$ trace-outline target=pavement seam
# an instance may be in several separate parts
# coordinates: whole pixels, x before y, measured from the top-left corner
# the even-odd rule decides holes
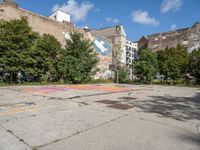
[[[200,136],[200,124],[198,124],[197,126],[196,124],[197,135]]]
[[[13,133],[14,132],[8,129],[2,125],[0,124],[1,127],[6,130],[6,132],[10,133],[12,135],[17,139],[19,139],[17,140],[21,142],[30,148],[31,149],[33,149],[33,147],[28,144],[28,143],[24,141],[25,140],[21,138]]]
[[[125,93],[128,91],[124,92],[116,92],[102,93],[87,95],[79,96],[79,95],[71,97],[65,98],[55,97],[40,95],[34,94],[30,94],[33,96],[37,96],[41,97],[48,98],[48,100],[57,101],[70,101],[75,102],[72,100],[77,99],[88,97],[99,96],[104,95],[108,95],[121,93]],[[26,93],[22,91],[21,91],[21,93]],[[52,99],[49,99],[50,98]]]
[[[118,117],[108,121],[92,127],[84,130],[79,131],[73,134],[68,136],[61,139],[58,139],[53,141],[49,143],[44,144],[39,146],[34,147],[33,149],[37,149],[50,145],[61,141],[64,140],[68,139],[72,137],[83,133],[99,127],[101,127],[117,120],[119,120],[128,116],[126,113],[125,115]]]

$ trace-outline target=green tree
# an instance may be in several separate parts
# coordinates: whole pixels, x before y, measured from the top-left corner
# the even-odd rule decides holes
[[[200,85],[200,49],[194,51],[190,54],[189,61],[189,70],[191,74],[192,74],[195,79],[196,84]]]
[[[168,48],[168,47],[163,51],[159,51],[158,54],[158,62],[159,70],[160,74],[164,75],[166,80],[171,79],[174,81],[180,79],[185,76],[187,68],[188,62],[188,56],[187,49],[183,47],[179,44],[178,44],[176,48]]]
[[[38,39],[35,49],[32,52],[33,57],[35,60],[34,69],[35,67],[35,76],[36,76],[38,80],[45,81],[57,81],[58,79],[58,58],[61,52],[61,45],[57,39],[53,36],[48,34],[44,34],[43,36]]]
[[[118,67],[118,77],[119,83],[126,83],[130,82],[129,74],[125,67]],[[115,72],[115,79],[114,79],[116,83],[117,81],[117,72]]]
[[[67,40],[66,41],[66,45],[59,56],[59,59],[58,66],[60,78],[66,82],[71,83],[79,83],[89,81],[94,73],[96,69],[96,66],[98,62],[98,58],[97,55],[92,47],[92,43],[88,40],[84,40],[82,34],[78,33],[72,33],[74,34],[70,34],[71,39]]]
[[[142,80],[142,81],[147,82],[152,82],[152,81],[157,73],[158,64],[157,63],[157,54],[149,50],[142,50],[139,55],[139,60],[137,61],[133,64],[134,74]]]
[[[24,17],[23,17],[19,20],[15,20],[7,21],[1,20],[0,23],[0,66],[1,70],[5,73],[8,73],[10,76],[10,81],[14,83],[17,79],[17,74],[19,71],[23,71],[27,70],[32,71],[32,66],[26,64],[34,64],[34,62],[33,58],[29,55],[32,48],[37,40],[38,36],[38,34],[32,31],[31,27],[28,24],[28,20]]]

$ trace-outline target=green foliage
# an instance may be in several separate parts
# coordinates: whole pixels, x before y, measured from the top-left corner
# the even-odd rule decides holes
[[[185,75],[188,63],[188,56],[187,49],[178,44],[176,48],[167,48],[163,51],[159,51],[158,54],[158,63],[160,74],[164,75],[166,80],[170,79],[175,80],[182,78]]]
[[[200,49],[194,51],[190,54],[189,59],[189,70],[195,79],[196,84],[200,85]]]
[[[129,75],[129,74],[125,67],[118,67],[118,77],[119,83],[129,83],[130,82]],[[117,82],[117,72],[115,72],[115,82]]]
[[[32,31],[31,27],[28,24],[27,18],[23,17],[19,20],[14,20],[8,21],[0,20],[0,81],[3,82],[7,81],[7,83],[16,83],[20,77],[19,73],[23,73],[24,81],[35,82],[35,81],[44,83],[61,81],[71,83],[79,83],[88,81],[91,77],[95,71],[96,64],[98,63],[97,55],[92,48],[92,44],[88,41],[83,39],[82,35],[78,33],[71,34],[72,41],[68,40],[65,48],[62,48],[61,45],[56,38],[50,35],[46,34],[41,36],[37,33]]]
[[[174,48],[168,48],[168,47],[163,51],[159,51],[157,52],[157,56],[147,51],[149,50],[142,51],[140,52],[139,57],[140,57],[139,61],[135,62],[133,65],[135,72],[136,76],[138,77],[144,81],[152,81],[152,80],[156,73],[158,73],[163,76],[166,83],[181,84],[185,83],[186,84],[191,84],[189,83],[193,81],[191,79],[192,75],[194,79],[196,84],[200,84],[200,49],[192,52],[191,54],[188,54],[187,49],[182,46],[179,44]],[[159,80],[155,83],[163,83],[162,80]],[[158,66],[158,70],[156,69],[157,67],[155,66]],[[157,61],[159,63],[156,63],[156,60],[157,59]]]
[[[141,81],[149,83],[150,81],[151,83],[157,73],[158,64],[157,63],[157,54],[152,52],[153,51],[147,50],[142,50],[139,55],[139,60],[137,61],[133,64],[134,74],[138,77],[139,77]]]
[[[30,54],[33,47],[38,37],[38,34],[32,31],[31,27],[29,27],[26,17],[25,19],[24,17],[19,20],[5,21],[1,20],[0,23],[0,52],[0,67],[1,71],[8,73],[10,77],[10,82],[16,82],[17,78],[17,73],[20,71],[28,71],[33,72],[32,68],[33,66],[28,64],[34,64],[34,61]]]
[[[46,82],[53,81],[57,81],[58,79],[58,69],[57,64],[59,60],[58,59],[59,56],[61,51],[61,45],[57,40],[56,38],[50,35],[46,34],[43,35],[43,36],[38,39],[36,46],[33,52],[33,57],[35,60],[35,67],[34,65],[36,75],[39,81],[40,80]]]
[[[92,75],[95,73],[96,66],[98,62],[97,54],[96,54],[92,48],[92,43],[88,40],[84,40],[82,36],[82,34],[78,33],[73,33],[75,34],[71,34],[71,39],[66,41],[67,44],[66,45],[64,49],[63,48],[60,57],[59,55],[58,67],[60,76],[63,81],[70,83],[77,83],[86,82],[90,80]]]

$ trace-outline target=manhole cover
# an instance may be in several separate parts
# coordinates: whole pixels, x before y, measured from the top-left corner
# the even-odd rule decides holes
[[[97,101],[95,102],[106,104],[115,104],[119,102],[119,101],[106,100],[99,100],[101,101]]]
[[[134,107],[126,104],[114,104],[107,107],[118,109],[125,110],[132,108]]]

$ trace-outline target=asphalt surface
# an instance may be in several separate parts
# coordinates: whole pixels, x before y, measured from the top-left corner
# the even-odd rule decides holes
[[[200,89],[196,88],[179,87],[130,85],[64,85],[62,86],[32,86],[0,87],[0,150],[200,150]]]

